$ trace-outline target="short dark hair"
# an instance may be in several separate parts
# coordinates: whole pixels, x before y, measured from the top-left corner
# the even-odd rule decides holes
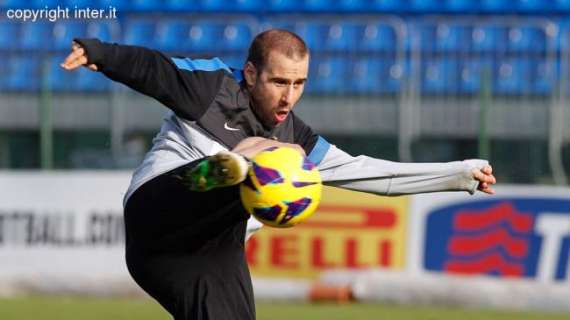
[[[253,64],[259,72],[262,70],[266,63],[270,52],[275,51],[282,53],[288,58],[299,59],[303,58],[309,54],[309,50],[301,37],[290,31],[282,29],[269,29],[257,35],[252,42],[249,49],[247,60]]]

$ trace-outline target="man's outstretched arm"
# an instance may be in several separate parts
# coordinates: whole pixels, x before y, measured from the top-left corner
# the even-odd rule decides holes
[[[192,66],[193,60],[171,58],[157,51],[142,47],[104,43],[96,39],[76,39],[72,45],[71,51],[60,66],[69,71],[85,66],[92,70],[101,72],[111,79],[123,83],[133,89],[156,99],[174,111],[178,116],[190,120],[197,120],[212,102],[221,85],[224,76],[229,75],[229,68],[225,67],[221,61],[216,61],[218,68],[210,68],[205,70],[199,68],[185,67],[185,63]]]
[[[466,191],[473,194],[476,190],[490,194],[495,194],[492,186],[496,181],[491,167],[486,160],[480,160],[476,159],[443,163],[405,163],[395,162],[363,156],[354,157],[332,145],[321,138],[308,157],[314,159],[316,154],[322,154],[316,161],[325,184],[354,190],[390,196],[420,193],[447,191]]]

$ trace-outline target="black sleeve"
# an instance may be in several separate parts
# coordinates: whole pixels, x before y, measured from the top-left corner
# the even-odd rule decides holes
[[[172,110],[180,117],[190,120],[198,120],[210,105],[220,88],[223,79],[226,75],[226,71],[222,69],[213,71],[191,70],[193,71],[178,68],[171,58],[157,51],[142,47],[104,43],[96,39],[73,39],[83,47],[87,54],[89,64],[95,64],[101,72],[111,79],[122,83],[137,91],[154,98]]]
[[[319,136],[307,125],[299,118],[293,113],[290,115],[293,117],[294,137],[294,143],[300,145],[304,150],[307,155],[309,155],[313,149],[317,142]]]

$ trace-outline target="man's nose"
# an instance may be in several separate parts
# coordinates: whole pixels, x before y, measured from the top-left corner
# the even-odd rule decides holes
[[[294,91],[292,86],[287,86],[287,88],[283,91],[281,100],[284,102],[289,103],[291,102],[293,97]]]

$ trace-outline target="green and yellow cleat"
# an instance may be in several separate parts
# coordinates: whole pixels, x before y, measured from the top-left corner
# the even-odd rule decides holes
[[[228,151],[220,151],[220,152],[201,161],[187,173],[187,182],[190,190],[203,192],[222,187],[226,187],[236,185],[244,181],[247,175],[248,163],[243,156],[236,153]]]

